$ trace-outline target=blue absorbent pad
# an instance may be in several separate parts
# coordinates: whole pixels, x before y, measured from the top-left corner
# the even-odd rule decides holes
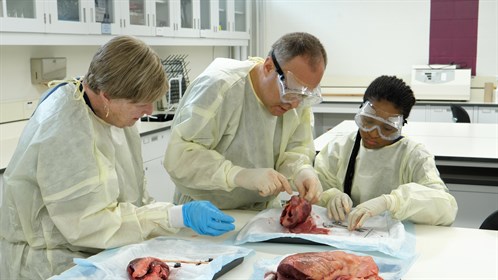
[[[143,257],[155,257],[159,259],[172,260],[192,261],[195,262],[206,261],[210,258],[214,259],[207,264],[195,265],[197,264],[182,263],[180,268],[174,268],[174,262],[166,262],[170,268],[170,273],[171,279],[212,279],[215,274],[222,270],[224,266],[239,258],[243,258],[251,253],[251,249],[235,246],[198,241],[175,239],[164,237],[159,237],[138,244],[134,244],[107,250],[86,259],[74,259],[76,266],[59,275],[49,278],[54,280],[61,279],[129,279],[127,272],[127,267],[130,261],[136,258]]]
[[[344,250],[340,250],[347,253],[354,254],[360,256],[370,256],[373,258],[379,269],[379,275],[385,280],[397,280],[402,279],[402,276],[406,274],[406,273],[413,263],[415,259],[415,257],[407,259],[401,259],[388,256],[384,255],[374,254],[370,254],[363,252],[355,252]],[[279,264],[287,255],[283,255],[272,259],[265,259],[259,260],[254,264],[253,269],[253,274],[250,279],[253,280],[260,280],[265,279],[265,274],[271,272],[276,272]]]
[[[282,238],[301,240],[327,245],[340,249],[351,250],[355,251],[378,252],[391,256],[403,259],[409,259],[415,255],[415,237],[408,234],[404,224],[397,220],[392,219],[388,212],[371,218],[366,221],[361,232],[357,231],[350,232],[347,228],[334,225],[331,220],[327,217],[327,209],[313,204],[311,215],[315,223],[318,228],[328,228],[329,234],[320,234],[292,233],[287,229],[280,225],[280,217],[283,209],[275,208],[263,210],[250,220],[241,230],[234,241],[235,245],[239,245],[248,242],[258,242],[275,240]]]

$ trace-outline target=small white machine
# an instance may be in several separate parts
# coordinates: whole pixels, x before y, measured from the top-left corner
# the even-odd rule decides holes
[[[451,100],[466,101],[470,100],[471,86],[471,69],[456,69],[456,65],[423,65],[419,66],[413,66],[412,72],[411,87],[417,100]]]

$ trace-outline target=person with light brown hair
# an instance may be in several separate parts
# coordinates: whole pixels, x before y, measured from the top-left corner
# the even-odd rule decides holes
[[[224,214],[207,201],[198,201],[182,205],[153,201],[147,192],[144,175],[140,136],[134,123],[143,115],[152,113],[153,102],[168,91],[167,78],[158,55],[142,41],[130,36],[117,36],[102,46],[95,55],[85,76],[62,82],[44,94],[21,136],[15,152],[5,171],[3,200],[0,212],[0,246],[1,260],[0,279],[46,279],[53,275],[62,273],[73,265],[73,258],[86,258],[103,250],[139,242],[153,237],[175,233],[182,227],[188,226],[200,234],[219,235],[234,229],[233,218]]]

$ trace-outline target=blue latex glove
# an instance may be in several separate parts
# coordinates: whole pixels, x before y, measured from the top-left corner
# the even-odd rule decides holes
[[[233,230],[235,229],[234,223],[234,218],[223,213],[210,202],[208,201],[192,201],[182,206],[183,219],[185,226],[189,227],[199,234],[206,235],[217,236]]]

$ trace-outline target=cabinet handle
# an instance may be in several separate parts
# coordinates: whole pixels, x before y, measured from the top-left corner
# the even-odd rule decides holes
[[[47,24],[46,15],[46,13],[44,13],[44,24]]]
[[[49,12],[49,24],[51,24],[51,14]]]
[[[90,8],[91,14],[90,12],[91,17],[91,21],[92,23],[95,22],[94,19],[93,15],[94,16],[93,8]]]
[[[147,26],[150,26],[150,20],[149,16],[151,15],[147,14]]]
[[[83,8],[83,22],[86,23],[86,8]]]

